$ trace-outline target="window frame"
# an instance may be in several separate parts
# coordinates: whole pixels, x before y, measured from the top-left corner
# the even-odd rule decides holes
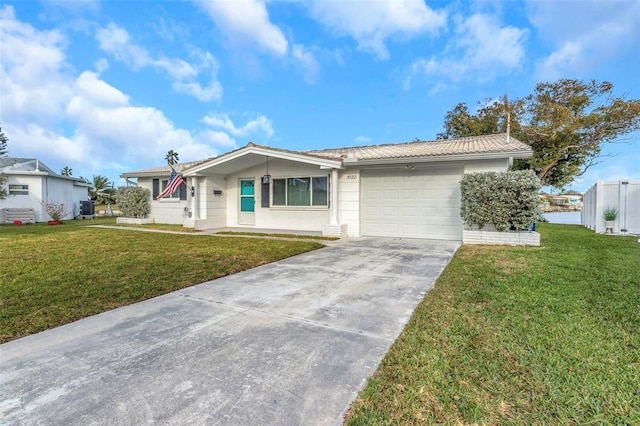
[[[12,195],[16,196],[23,195],[28,195],[29,193],[29,185],[27,184],[22,184],[17,183],[13,184],[9,184],[8,187],[8,195]],[[16,188],[18,187],[22,187],[20,189]]]
[[[295,176],[286,176],[274,177],[271,179],[270,192],[270,207],[278,209],[294,209],[317,210],[329,209],[330,199],[329,193],[330,191],[330,175],[297,175]],[[289,194],[290,182],[296,180],[308,180],[308,190],[309,204],[295,205],[297,204],[289,204],[290,200]],[[326,198],[317,201],[314,195],[314,183],[319,179],[324,179],[326,190]],[[275,204],[276,201],[282,198],[282,194],[276,194],[275,188],[276,186],[276,181],[283,181],[279,188],[284,191],[284,204]],[[323,202],[323,204],[316,204],[316,202]]]
[[[178,187],[173,193],[165,196],[160,200],[180,199],[180,187]],[[169,181],[168,177],[167,179],[160,179],[160,193],[162,193],[166,188],[169,182]]]

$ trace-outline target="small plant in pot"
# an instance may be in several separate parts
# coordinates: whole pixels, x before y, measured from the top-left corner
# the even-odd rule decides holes
[[[615,207],[607,207],[604,211],[603,213],[605,221],[605,232],[610,229],[612,234],[613,232],[614,224],[619,212],[618,211]]]
[[[44,202],[44,208],[46,212],[51,218],[52,220],[46,222],[50,225],[58,225],[63,223],[62,220],[67,214],[67,206],[63,203],[58,203]]]

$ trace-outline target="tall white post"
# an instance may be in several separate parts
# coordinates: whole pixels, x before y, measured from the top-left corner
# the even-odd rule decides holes
[[[197,177],[192,175],[191,180],[191,185],[188,189],[190,196],[191,194],[191,188],[195,189],[194,190],[193,196],[190,197],[190,200],[192,216],[191,218],[194,222],[199,218],[198,201],[197,203],[198,196]]]
[[[332,169],[331,176],[331,198],[330,221],[330,225],[338,225],[338,182],[339,178],[337,169]]]

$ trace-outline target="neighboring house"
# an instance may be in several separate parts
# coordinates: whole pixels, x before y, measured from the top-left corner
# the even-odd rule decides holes
[[[43,222],[50,219],[44,209],[43,203],[49,202],[54,203],[64,203],[67,207],[68,215],[63,219],[71,219],[80,214],[80,201],[87,201],[89,197],[89,189],[91,185],[76,178],[59,175],[38,160],[31,158],[22,158],[0,157],[0,172],[9,177],[5,185],[8,191],[8,196],[4,199],[0,199],[0,213],[6,209],[33,209],[35,222]],[[4,223],[6,218],[2,216],[0,220]]]
[[[586,190],[583,195],[584,205],[581,214],[581,224],[599,233],[603,233],[607,230],[604,218],[604,210],[608,208],[615,208],[618,212],[614,225],[613,232],[640,235],[640,180],[622,180],[620,181],[598,181]]]
[[[229,227],[299,231],[313,231],[331,236],[380,236],[461,240],[463,226],[460,216],[460,180],[464,173],[510,170],[513,159],[528,158],[532,155],[531,147],[505,134],[454,139],[307,151],[291,151],[252,144],[211,159],[177,165],[177,169],[185,179],[188,187],[184,186],[172,196],[156,201],[156,197],[166,185],[170,170],[168,166],[121,174],[125,179],[137,179],[137,185],[148,189],[153,193],[150,218],[162,223],[173,223],[200,229],[225,228]]]
[[[582,203],[582,195],[559,195],[557,196],[552,196],[552,200],[554,205],[566,207],[572,207],[577,208],[581,207]]]

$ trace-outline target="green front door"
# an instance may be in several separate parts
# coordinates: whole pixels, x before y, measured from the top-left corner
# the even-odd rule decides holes
[[[239,193],[240,195],[239,204],[240,208],[239,215],[239,224],[244,224],[253,225],[255,222],[254,211],[255,213],[255,183],[253,179],[242,179],[239,181],[240,189]]]

